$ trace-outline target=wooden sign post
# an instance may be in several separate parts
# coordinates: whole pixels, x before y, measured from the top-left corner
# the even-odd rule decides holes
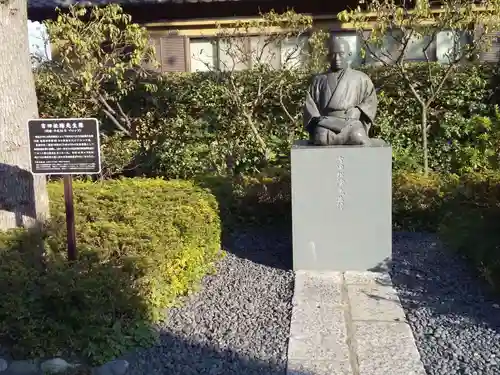
[[[101,170],[99,127],[98,120],[93,118],[64,118],[60,119],[30,119],[27,124],[30,147],[31,170],[32,174],[56,175],[63,175],[67,233],[67,240],[68,260],[73,261],[77,259],[74,203],[73,198],[72,175],[89,174],[99,174]]]

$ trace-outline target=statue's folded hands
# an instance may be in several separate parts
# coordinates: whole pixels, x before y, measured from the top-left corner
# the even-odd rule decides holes
[[[328,129],[337,133],[341,132],[343,128],[347,126],[347,122],[343,119],[327,116],[322,116],[317,123],[317,126]]]
[[[357,107],[352,107],[346,111],[346,117],[349,119],[354,119],[359,120],[361,116],[361,112],[359,108]]]

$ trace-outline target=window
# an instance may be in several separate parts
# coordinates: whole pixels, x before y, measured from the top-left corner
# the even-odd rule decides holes
[[[297,68],[302,66],[306,63],[308,55],[307,53],[308,45],[308,38],[304,35],[300,35],[302,36],[289,38],[281,41],[280,51],[281,63],[281,67],[292,69]]]
[[[280,41],[271,41],[265,36],[253,36],[245,38],[236,38],[230,42],[223,40],[217,41],[206,39],[192,39],[190,43],[191,65],[191,71],[206,71],[216,68],[222,70],[244,70],[257,63],[270,64],[272,68],[277,69],[282,67],[293,68],[298,66],[305,62],[307,55],[305,52],[307,47],[307,37],[291,38]]]
[[[367,63],[376,63],[382,61],[388,63],[395,62],[400,56],[402,52],[402,47],[403,37],[402,32],[395,30],[388,33],[384,38],[381,46],[371,46],[370,51],[371,53],[367,53],[366,60]],[[427,61],[427,57],[431,61],[435,61],[436,57],[436,50],[434,41],[429,44],[430,40],[430,36],[423,36],[416,34],[410,36],[406,50],[405,61]]]
[[[424,36],[416,34],[411,36],[406,52],[405,61],[436,61],[444,63],[448,62],[450,57],[452,58],[462,43],[468,43],[464,33],[459,33],[448,31],[438,32],[434,40],[430,41],[431,35]],[[401,44],[402,36],[401,32],[393,32],[385,37],[381,47],[371,47],[372,55],[367,51],[366,63],[377,63],[381,60],[388,63],[396,61],[401,52]]]
[[[250,48],[252,52],[252,64],[269,64],[273,69],[287,68],[292,69],[298,67],[305,62],[307,56],[305,52],[307,47],[307,37],[303,36],[297,37],[293,37],[277,41],[271,41],[268,37],[262,36],[257,36],[250,39]]]
[[[207,71],[217,69],[228,71],[245,69],[249,66],[245,60],[248,56],[245,39],[241,38],[236,38],[230,43],[224,40],[220,41],[212,39],[191,39],[190,44],[191,66],[191,71]]]
[[[253,36],[245,38],[235,38],[233,42],[218,41],[207,39],[191,39],[190,43],[191,65],[191,71],[207,71],[211,69],[232,70],[242,70],[258,63],[270,64],[273,69],[288,68],[294,69],[304,64],[308,58],[307,47],[308,49],[307,36],[302,35],[298,38],[291,38],[276,42],[270,42],[267,36]],[[406,61],[427,61],[423,50],[427,47],[427,56],[430,61],[436,61],[446,63],[458,53],[459,48],[468,42],[467,32],[442,31],[437,34],[435,40],[429,44],[429,36],[413,35],[409,43],[406,53]],[[354,32],[332,32],[333,36],[344,40],[349,44],[351,52],[351,63],[354,68],[364,64],[380,63],[380,60],[390,63],[395,61],[401,52],[400,42],[402,37],[401,32],[393,32],[385,37],[381,47],[372,46],[366,50],[366,56],[361,57],[362,39]]]
[[[249,64],[249,52],[248,39],[237,37],[230,41],[228,40],[222,40],[217,43],[218,49],[218,61],[219,69],[225,71],[240,71],[248,68]]]
[[[279,44],[273,41],[270,41],[268,37],[262,36],[255,36],[250,38],[250,42],[251,60],[252,66],[259,64],[269,64],[272,68],[279,69],[281,65],[281,57],[280,48]]]
[[[408,43],[405,59],[408,61],[419,61],[423,62],[428,61],[436,61],[436,45],[435,40],[433,41],[431,36],[427,35],[422,36],[422,35],[413,34]]]
[[[190,42],[190,48],[191,60],[190,62],[191,72],[204,71],[208,71],[214,68],[216,60],[216,50],[214,45],[212,41],[204,39],[192,39]]]
[[[49,39],[46,27],[42,24],[38,22],[32,22],[28,20],[28,25],[29,47],[30,55],[33,65],[36,66],[45,61],[52,59],[51,52],[51,48]]]
[[[462,49],[465,45],[469,43],[469,38],[467,32],[459,32],[449,30],[451,31],[443,31],[438,33],[436,39],[437,48],[436,49],[436,53],[437,61],[443,63],[447,63],[461,57],[459,54],[463,51]]]

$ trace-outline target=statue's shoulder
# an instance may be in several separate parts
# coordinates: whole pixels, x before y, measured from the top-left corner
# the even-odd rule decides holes
[[[355,77],[361,80],[370,80],[371,82],[371,79],[365,72],[358,70],[350,68],[350,75],[353,77]]]
[[[312,78],[311,82],[320,82],[326,79],[327,79],[327,73],[325,72],[323,73],[317,73],[312,76]]]

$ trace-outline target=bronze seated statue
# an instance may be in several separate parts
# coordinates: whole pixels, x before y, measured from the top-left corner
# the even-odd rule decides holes
[[[375,88],[370,78],[363,72],[352,69],[348,58],[351,54],[348,43],[338,38],[330,38],[329,43],[329,51],[330,69],[325,73],[316,76],[308,90],[304,107],[304,125],[310,136],[309,140],[311,144],[323,146],[330,145],[359,145],[370,146],[386,144],[380,139],[369,138],[368,133],[373,124],[377,109],[377,97]]]

